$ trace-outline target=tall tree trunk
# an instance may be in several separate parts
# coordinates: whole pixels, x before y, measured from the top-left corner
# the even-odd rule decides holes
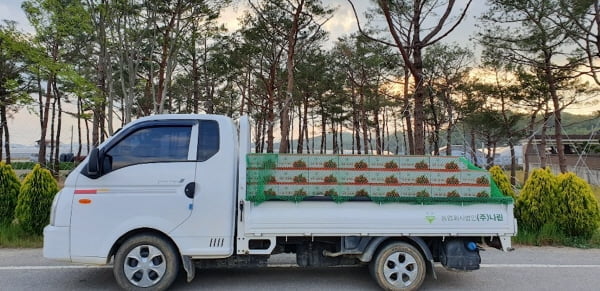
[[[344,149],[343,132],[343,123],[341,120],[339,123],[339,139],[340,149],[339,153],[342,154],[344,154]]]
[[[382,145],[381,128],[379,122],[380,122],[379,117],[379,111],[380,110],[376,109],[373,114],[375,127],[376,143],[376,153],[379,155],[383,154],[382,153]]]
[[[352,99],[353,113],[352,111],[353,133],[354,137],[356,146],[357,154],[361,155],[361,151],[362,147],[361,144],[360,129],[360,125],[359,110],[357,104],[355,88],[352,88]],[[354,145],[353,147],[353,155],[354,153]]]
[[[472,151],[471,150],[471,155],[473,162],[474,165],[476,166],[480,166],[478,162],[477,151],[476,145],[475,132],[472,130],[471,129],[470,136],[470,144]]]
[[[335,154],[339,154],[339,145],[338,143],[336,125],[334,116],[332,115],[331,119],[332,143],[332,153]]]
[[[364,150],[365,154],[369,154],[370,152],[369,140],[368,135],[369,133],[367,121],[366,107],[364,94],[361,89],[359,93],[360,115],[360,121],[362,132],[362,137],[364,146]]]
[[[326,123],[327,125],[326,119],[326,115],[325,115],[323,106],[321,106],[321,139],[320,154],[324,154],[326,151]]]
[[[529,174],[530,165],[529,154],[532,144],[533,140],[535,136],[534,131],[535,122],[539,111],[539,108],[538,108],[534,110],[534,111],[531,115],[530,120],[528,126],[528,131],[530,135],[527,139],[527,144],[525,149],[523,149],[524,155],[524,175],[523,184],[527,181]]]
[[[52,97],[52,92],[51,85],[53,81],[54,77],[52,73],[50,73],[46,86],[45,103],[40,99],[40,117],[41,131],[39,143],[38,162],[42,165],[46,165],[46,138],[49,118],[49,114]]]
[[[409,72],[407,68],[405,68],[404,76],[403,101],[404,102],[403,106],[403,110],[402,114],[405,120],[406,124],[406,129],[404,135],[407,139],[405,142],[407,148],[410,155],[415,155],[414,136],[410,111],[410,105],[409,90],[408,86],[410,81],[410,77]]]
[[[517,164],[515,151],[515,147],[511,137],[508,143],[510,151],[511,157],[511,172],[510,181],[511,185],[515,185],[516,183],[516,168]]]
[[[81,123],[82,113],[81,103],[82,101],[80,96],[78,96],[77,99],[77,122],[78,142],[78,148],[76,157],[79,159],[81,157],[82,149],[82,132]]]
[[[295,10],[291,25],[291,28],[288,35],[288,44],[286,68],[287,68],[287,82],[286,93],[281,113],[281,140],[279,150],[280,153],[287,153],[289,150],[289,126],[290,128],[289,112],[292,102],[294,84],[295,50],[299,25],[300,17],[304,7],[304,0],[299,0],[298,5]]]
[[[553,65],[550,60],[551,56],[545,52],[545,68],[546,79],[548,84],[551,97],[553,102],[554,114],[554,128],[555,132],[554,135],[557,149],[558,159],[559,166],[561,173],[567,172],[566,158],[562,138],[562,116],[561,112],[562,110],[559,97],[557,91],[557,82],[552,72],[552,67]]]
[[[548,158],[546,151],[547,145],[547,125],[549,117],[548,109],[546,107],[546,112],[544,113],[543,126],[542,124],[541,135],[540,146],[541,150],[540,157],[540,166],[541,168],[545,168],[547,166],[547,162]]]
[[[398,135],[398,131],[397,120],[396,118],[393,118],[394,126],[394,134],[396,145],[394,152],[395,155],[397,155],[399,154],[400,146],[400,139]]]
[[[59,176],[60,166],[59,168],[60,146],[61,131],[62,123],[62,105],[60,91],[59,91],[55,79],[53,86],[56,98],[55,98],[57,105],[57,125],[55,133],[55,146],[54,161],[55,177],[57,180]]]
[[[440,155],[439,150],[439,142],[440,134],[441,128],[440,130],[441,125],[437,115],[437,112],[435,106],[434,94],[430,92],[428,95],[429,96],[430,108],[432,116],[432,122],[433,122],[432,126],[433,134],[431,139],[434,153],[433,154],[433,155],[438,156]]]
[[[2,161],[4,156],[3,153],[3,136],[4,124],[3,120],[7,118],[2,118],[2,116],[5,116],[5,111],[6,111],[4,106],[0,105],[0,161]]]
[[[414,153],[417,155],[425,155],[425,134],[424,136],[425,124],[424,104],[425,96],[425,88],[423,85],[423,65],[420,47],[416,47],[413,52],[413,62],[415,69],[416,75],[414,76],[415,82],[414,111]],[[418,35],[416,31],[414,35]]]
[[[10,139],[9,130],[7,120],[6,106],[2,105],[0,108],[0,162],[2,159],[2,135],[4,135],[4,146],[6,159],[6,163],[9,164],[11,163]]]

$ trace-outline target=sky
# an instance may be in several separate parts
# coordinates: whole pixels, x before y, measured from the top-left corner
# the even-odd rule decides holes
[[[331,7],[336,8],[334,15],[323,27],[329,32],[330,44],[341,36],[357,31],[356,19],[348,2],[340,0],[325,0],[324,2]],[[9,121],[9,128],[11,132],[11,144],[33,145],[39,138],[40,130],[37,116],[25,109],[23,109]],[[466,17],[456,30],[444,40],[449,43],[454,42],[471,49],[477,51],[476,43],[470,39],[476,31],[476,18],[486,10],[486,1],[475,0],[471,5]],[[20,29],[26,32],[34,32],[33,28],[29,25],[26,17],[20,6],[23,0],[0,0],[0,20],[6,19],[16,21],[19,25]],[[246,1],[234,0],[234,5],[221,12],[221,20],[230,31],[235,30],[238,26],[237,18],[244,12]],[[75,119],[68,117],[63,120],[62,139],[66,144],[69,140],[72,126],[76,129]],[[583,114],[592,112],[600,109],[600,105],[591,106],[587,105],[570,107],[569,112]],[[354,2],[360,15],[369,8],[372,1],[356,0]],[[464,7],[465,0],[457,0],[458,7]],[[75,108],[66,107],[66,111],[75,112]],[[361,19],[361,26],[365,27],[364,19]]]

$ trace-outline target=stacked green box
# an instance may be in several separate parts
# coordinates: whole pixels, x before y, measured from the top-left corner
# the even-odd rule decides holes
[[[288,200],[298,202],[313,197],[320,197],[339,202],[355,199],[363,200],[369,199],[378,203],[391,202],[439,203],[445,201],[449,203],[483,203],[511,203],[512,199],[504,197],[490,179],[489,173],[474,166],[461,158],[452,157],[402,156],[338,155],[249,154],[247,158],[247,199],[258,203],[269,200]]]

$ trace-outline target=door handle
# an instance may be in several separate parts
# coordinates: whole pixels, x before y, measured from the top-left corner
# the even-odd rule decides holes
[[[195,182],[189,182],[185,187],[184,192],[187,197],[192,199],[193,197],[194,199],[195,191]]]

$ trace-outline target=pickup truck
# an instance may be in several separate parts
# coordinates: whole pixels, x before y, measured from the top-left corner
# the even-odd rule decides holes
[[[196,268],[265,266],[271,254],[295,253],[299,267],[310,267],[361,264],[368,265],[376,282],[385,290],[417,290],[428,273],[435,277],[434,263],[439,262],[446,268],[464,271],[477,270],[480,263],[479,249],[487,245],[506,251],[511,249],[511,237],[518,231],[511,197],[499,197],[487,172],[470,166],[463,160],[457,157],[338,155],[283,155],[250,153],[251,144],[250,121],[245,116],[236,121],[222,115],[173,114],[144,117],[128,124],[92,151],[84,161],[70,173],[52,205],[49,225],[45,227],[43,253],[46,258],[84,264],[112,264],[115,281],[125,290],[165,290],[172,284],[180,271],[186,273],[188,282],[194,278]]]

